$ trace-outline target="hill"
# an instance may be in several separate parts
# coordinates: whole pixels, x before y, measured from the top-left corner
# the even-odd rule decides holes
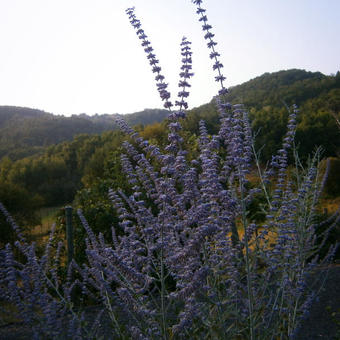
[[[308,72],[304,70],[293,69],[272,73],[266,73],[242,84],[231,88],[227,99],[233,103],[243,103],[248,108],[253,125],[254,131],[260,130],[257,140],[259,146],[265,145],[264,154],[265,160],[278,147],[285,130],[286,118],[288,114],[286,107],[296,103],[300,110],[297,140],[302,154],[309,153],[316,145],[324,147],[327,156],[337,156],[339,152],[339,134],[333,115],[339,115],[340,109],[340,75],[339,71],[335,76],[326,76],[319,72]],[[0,159],[5,156],[15,160],[38,153],[48,146],[65,141],[71,141],[77,134],[98,134],[108,130],[115,129],[113,114],[98,114],[91,116],[86,114],[74,115],[70,117],[58,116],[36,109],[8,106],[0,106]],[[218,114],[213,101],[188,112],[188,117],[183,127],[193,134],[198,134],[198,123],[200,119],[205,119],[211,132],[215,132],[218,124]],[[146,109],[140,112],[124,115],[124,119],[132,126],[139,125],[146,125],[163,121],[167,115],[167,111],[160,109]]]
[[[168,115],[168,110],[160,109],[144,109],[143,111],[127,114],[122,115],[118,114],[96,114],[91,116],[84,114],[80,114],[78,117],[86,119],[92,122],[97,125],[101,125],[107,130],[108,127],[115,128],[114,120],[117,115],[123,117],[126,122],[131,126],[140,125],[147,125],[163,121]]]
[[[286,129],[288,112],[287,108],[294,104],[298,105],[299,110],[296,140],[300,153],[304,158],[317,146],[323,146],[325,156],[340,156],[340,134],[334,115],[340,117],[340,72],[333,76],[326,76],[319,72],[308,72],[304,70],[292,69],[273,73],[266,73],[240,85],[231,88],[227,98],[231,103],[243,103],[249,111],[254,132],[258,133],[257,140],[258,147],[264,146],[263,156],[266,161],[279,147]],[[200,119],[207,120],[207,125],[211,132],[217,132],[218,114],[213,100],[211,102],[190,111],[184,127],[193,133],[198,133],[198,123]]]
[[[77,115],[73,115],[70,117],[58,116],[39,110],[22,107],[6,106],[0,106],[0,158],[7,156],[15,160],[41,152],[45,147],[65,141],[71,141],[77,134],[98,134],[116,128],[114,122],[114,115],[107,114],[101,115],[89,116],[85,114]],[[161,121],[166,117],[168,111],[159,109],[146,109],[142,111],[123,116],[130,125],[144,124],[148,124]]]

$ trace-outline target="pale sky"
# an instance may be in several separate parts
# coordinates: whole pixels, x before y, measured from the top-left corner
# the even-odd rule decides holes
[[[192,41],[194,78],[189,99],[190,108],[209,102],[218,91],[200,24],[193,4],[188,0],[0,0],[0,105],[24,106],[44,110],[51,113],[68,115],[83,113],[129,113],[149,108],[161,108],[162,104],[155,86],[154,78],[142,47],[125,13],[126,7],[134,6],[158,58],[174,100],[178,91],[177,87],[180,64],[180,44],[183,34]],[[203,4],[217,42],[217,49],[221,54],[227,86],[237,85],[264,73],[293,68],[298,68],[330,74],[340,71],[340,0],[205,0]]]

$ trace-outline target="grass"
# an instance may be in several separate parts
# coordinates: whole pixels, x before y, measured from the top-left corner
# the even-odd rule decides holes
[[[29,229],[29,237],[31,241],[35,241],[39,245],[45,245],[48,239],[51,229],[53,225],[56,221],[56,216],[61,207],[57,206],[58,207],[49,207],[41,208],[38,213],[40,216],[41,224],[39,225],[33,226],[33,227]]]

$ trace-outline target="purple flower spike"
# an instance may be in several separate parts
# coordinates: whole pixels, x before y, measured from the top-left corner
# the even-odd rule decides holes
[[[184,37],[182,38],[181,47],[181,55],[185,58],[182,58],[182,63],[180,75],[181,78],[179,82],[178,86],[181,87],[181,91],[178,94],[179,99],[180,100],[176,101],[176,105],[179,106],[179,110],[180,112],[183,108],[187,109],[188,105],[184,98],[187,98],[189,96],[189,92],[185,89],[192,86],[188,83],[187,79],[189,79],[195,74],[191,72],[192,66],[192,60],[191,55],[192,57],[191,47],[190,49],[191,42],[186,39],[188,38]]]
[[[218,76],[215,77],[215,81],[220,83],[221,89],[219,92],[219,95],[223,95],[228,93],[228,91],[224,85],[224,81],[227,78],[222,74],[221,70],[223,67],[222,63],[217,59],[220,55],[220,54],[214,50],[217,43],[212,39],[215,35],[210,31],[212,27],[211,25],[207,23],[207,17],[205,13],[206,11],[205,9],[201,8],[202,0],[191,0],[197,7],[196,13],[200,16],[199,21],[203,23],[202,28],[205,33],[204,39],[209,41],[207,43],[208,48],[212,50],[210,54],[210,58],[214,60],[213,70],[218,72]]]
[[[164,77],[161,73],[161,67],[157,65],[160,61],[155,57],[157,56],[153,53],[153,49],[149,40],[147,40],[147,36],[141,26],[140,20],[137,19],[134,13],[135,8],[131,7],[126,10],[126,13],[129,17],[130,22],[132,26],[136,29],[136,33],[141,42],[142,47],[143,47],[149,61],[149,63],[152,68],[152,72],[157,74],[155,78],[159,83],[157,83],[157,88],[161,98],[164,102],[163,106],[169,110],[173,105],[169,99],[171,95],[166,89],[167,89],[168,84],[164,83]]]

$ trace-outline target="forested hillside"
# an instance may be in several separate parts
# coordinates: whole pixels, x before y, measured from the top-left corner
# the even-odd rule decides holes
[[[6,156],[15,160],[41,152],[45,147],[65,141],[71,141],[73,137],[79,134],[97,134],[117,128],[114,123],[114,117],[118,114],[112,115],[109,114],[89,116],[85,114],[77,115],[73,115],[70,117],[58,116],[39,110],[19,107],[7,106],[0,106],[0,158]],[[148,124],[161,121],[166,117],[167,111],[160,109],[147,109],[132,114],[124,115],[125,119],[132,125],[141,124]]]
[[[254,131],[257,135],[257,147],[264,146],[263,153],[264,161],[279,148],[287,122],[288,112],[287,108],[293,104],[299,105],[299,112],[296,142],[299,146],[299,152],[304,159],[317,146],[322,146],[324,150],[324,156],[338,156],[340,151],[340,134],[334,116],[340,117],[340,71],[334,76],[326,76],[319,72],[314,73],[296,69],[272,73],[268,73],[232,88],[228,96],[229,101],[233,103],[243,103],[249,111]],[[201,118],[207,120],[210,130],[216,132],[218,124],[218,114],[213,102],[192,110],[188,115],[188,119],[184,125],[190,131],[198,133],[198,123]]]

